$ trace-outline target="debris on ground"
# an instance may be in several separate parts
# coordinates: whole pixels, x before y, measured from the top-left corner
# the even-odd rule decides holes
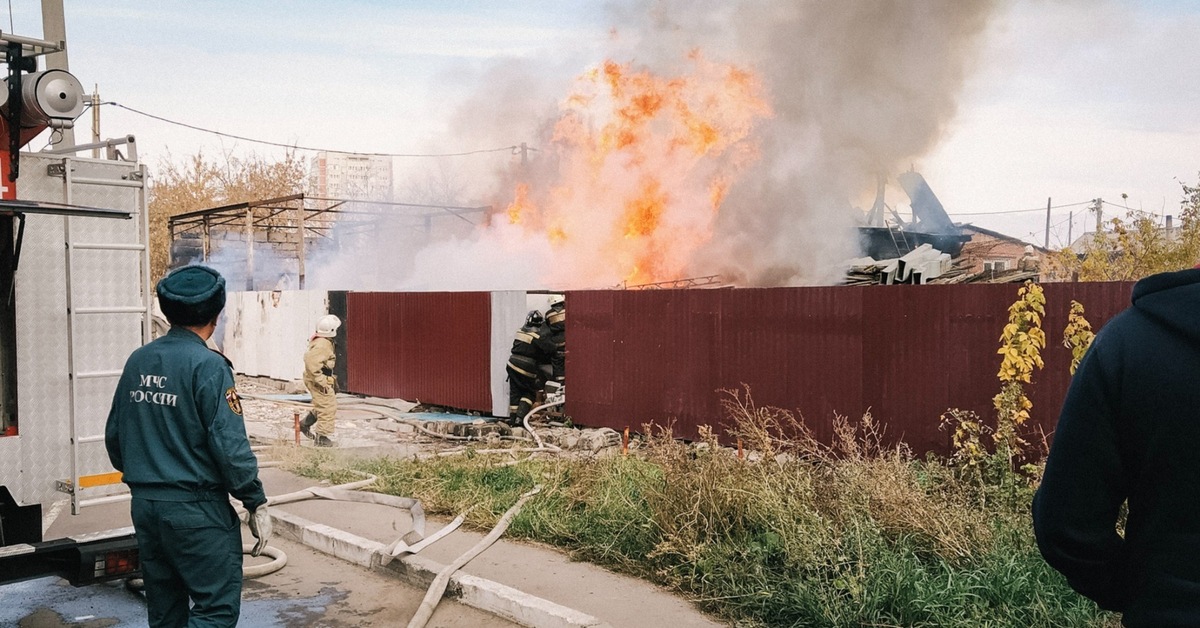
[[[434,454],[441,451],[477,444],[488,449],[528,447],[536,440],[522,427],[512,427],[493,418],[399,400],[339,393],[334,439],[339,449],[355,449],[400,446],[397,451],[405,455]],[[238,375],[237,382],[248,433],[252,439],[265,444],[298,443],[302,446],[312,446],[311,440],[296,432],[296,421],[304,416],[311,407],[309,396],[290,383]],[[567,452],[590,455],[621,446],[622,436],[610,428],[583,428],[547,420],[536,414],[530,421],[543,443]]]

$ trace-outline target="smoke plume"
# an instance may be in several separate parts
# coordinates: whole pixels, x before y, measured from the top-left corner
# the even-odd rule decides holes
[[[972,68],[995,4],[987,0],[723,2],[716,0],[663,0],[650,7],[635,2],[613,8],[607,49],[596,59],[499,60],[479,81],[480,91],[461,105],[453,120],[457,143],[528,141],[533,150],[473,171],[464,177],[476,184],[459,202],[491,204],[493,213],[470,234],[425,243],[391,289],[584,288],[645,283],[716,274],[738,286],[773,286],[829,283],[837,278],[842,261],[860,255],[855,227],[862,215],[852,207],[882,174],[895,175],[933,149],[956,113],[958,96]]]

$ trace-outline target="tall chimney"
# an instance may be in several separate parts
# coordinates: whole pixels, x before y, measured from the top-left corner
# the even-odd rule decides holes
[[[1165,224],[1166,230],[1170,231],[1173,226],[1173,215],[1165,215]]]

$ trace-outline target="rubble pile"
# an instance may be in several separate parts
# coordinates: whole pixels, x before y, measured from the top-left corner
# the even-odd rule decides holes
[[[603,449],[621,446],[622,436],[612,428],[581,428],[556,425],[536,424],[535,427],[544,443],[558,447],[565,451],[598,452]],[[523,427],[511,427],[502,423],[479,420],[471,423],[448,421],[433,421],[425,423],[425,428],[431,432],[479,441],[486,444],[497,444],[502,440],[533,440]]]
[[[493,448],[519,448],[533,443],[535,439],[524,429],[481,417],[464,415],[456,420],[435,420],[441,409],[398,400],[367,398],[341,393],[338,397],[339,408],[335,432],[337,445],[343,449],[393,447],[401,445],[404,455],[418,455],[450,447],[466,445]],[[310,406],[299,385],[269,381],[238,375],[237,384],[241,397],[247,431],[257,444],[291,443],[296,439],[294,426],[297,414],[303,415]],[[530,419],[541,441],[564,451],[587,455],[621,447],[621,434],[610,428],[583,428],[558,421],[559,413],[544,413]],[[300,441],[307,447],[311,441],[303,437]]]
[[[1037,280],[1039,271],[1015,269],[999,271],[987,270],[976,273],[970,272],[971,261],[961,258],[952,261],[950,254],[941,252],[928,244],[924,244],[902,257],[882,260],[866,257],[850,260],[842,285],[945,284],[972,283],[1019,283],[1029,279]]]

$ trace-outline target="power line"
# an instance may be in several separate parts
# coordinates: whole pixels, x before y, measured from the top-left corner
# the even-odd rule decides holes
[[[1048,209],[1045,206],[1026,209],[997,211],[993,212],[956,212],[948,213],[952,216],[984,216],[1036,212],[1044,212]],[[1050,207],[1049,209],[1057,209],[1092,204],[1091,200],[1074,203],[1055,205]]]
[[[132,108],[113,101],[99,103],[103,105],[111,105],[148,118],[197,131],[237,140],[272,146],[305,151],[311,151],[364,156],[425,158],[438,157],[452,157],[505,151],[515,154],[521,147],[514,145],[495,148],[452,153],[432,153],[424,154],[402,153],[360,152],[323,148],[307,147],[258,139],[221,132],[170,119]]]
[[[1066,223],[1074,219],[1074,216],[1068,215],[1067,217],[1052,225],[1051,226],[1051,230],[1061,226]]]
[[[1126,210],[1130,212],[1144,215],[1157,217],[1157,214],[1140,209],[1136,209],[1109,201],[1100,199],[1104,205],[1109,205]]]
[[[1058,244],[1062,245],[1062,240],[1059,228],[1068,222],[1074,220],[1075,216],[1068,215],[1067,217],[1051,225],[1049,232],[1044,229],[1029,233],[1029,237],[1036,238],[1040,236],[1044,237],[1048,233],[1052,233]]]
[[[218,131],[174,120],[146,112],[112,101],[104,101],[98,105],[110,105],[152,119],[169,124],[222,137],[259,144],[296,150],[364,156],[414,158],[456,157],[505,151],[515,154],[522,153],[525,147],[516,145],[451,153],[400,153],[362,152],[334,149],[302,146],[252,138]],[[1049,209],[1057,209],[1092,204],[1094,200],[1055,205],[1048,208],[1038,207],[1016,210],[1008,210],[989,212],[947,212],[952,216],[984,216],[1039,212]],[[1102,203],[1134,212],[1149,213],[1122,205],[1102,200]],[[12,19],[11,0],[9,0],[10,20]]]

